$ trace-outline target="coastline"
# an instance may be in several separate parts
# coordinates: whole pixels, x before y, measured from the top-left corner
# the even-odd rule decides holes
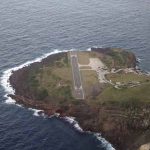
[[[42,56],[30,61],[27,61],[27,62],[15,67],[9,69],[3,72],[3,74],[1,78],[1,82],[0,82],[4,89],[6,94],[4,96],[6,99],[5,103],[6,102],[8,104],[14,104],[20,107],[25,107],[21,104],[17,103],[18,102],[9,96],[9,95],[13,95],[15,94],[15,90],[12,87],[9,81],[10,76],[13,74],[13,71],[16,71],[29,66],[33,63],[37,62],[41,62],[44,58],[46,58],[51,55],[63,52],[67,52],[72,50],[62,50],[64,51],[58,50],[53,50],[55,51],[42,55]],[[73,128],[74,128],[80,132],[85,132],[91,134],[93,134],[104,146],[108,150],[115,150],[111,144],[112,143],[110,143],[102,137],[100,133],[96,133],[89,131],[85,131],[83,130],[75,119],[74,117],[70,117],[64,116],[66,117],[60,117],[58,113],[55,113],[49,116],[50,117],[54,117],[52,116],[58,117],[63,120],[67,122],[73,126]],[[36,116],[40,116],[38,115],[45,117],[44,112],[43,110],[36,109],[31,107],[31,109],[29,106],[28,110],[33,111],[33,115]],[[87,51],[91,51],[89,48]]]

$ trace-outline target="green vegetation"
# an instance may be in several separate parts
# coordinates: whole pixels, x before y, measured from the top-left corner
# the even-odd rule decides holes
[[[47,96],[48,98],[48,91],[47,90],[43,88],[43,89],[38,90],[38,97],[37,95],[38,100],[42,100],[46,98]]]
[[[68,100],[72,98],[72,93],[71,95],[72,91],[71,93],[71,87],[67,85],[68,86],[62,87],[61,87],[56,90],[57,94],[56,96],[58,96],[60,98],[66,98]]]
[[[64,103],[68,101],[73,99],[72,94],[71,88],[72,86],[72,79],[71,70],[69,62],[67,53],[64,54],[64,55],[60,57],[56,57],[55,61],[52,62],[52,64],[44,65],[39,68],[35,70],[34,69],[29,71],[28,77],[27,80],[29,90],[31,91],[37,100],[44,100],[48,101],[51,100],[54,102],[57,98],[58,100],[59,101],[55,103]]]
[[[136,62],[135,56],[130,52],[124,51],[121,49],[111,49],[102,56],[101,59],[107,66],[107,67],[111,69],[112,68],[120,69],[121,68],[134,67],[134,66]]]
[[[107,79],[112,81],[114,83],[118,82],[125,83],[134,82],[138,82],[142,83],[145,82],[149,82],[150,80],[150,78],[146,75],[141,75],[133,73],[116,73],[114,74],[113,72],[112,74],[108,74],[107,77]]]
[[[28,78],[28,80],[29,86],[37,88],[35,87],[39,86],[39,84],[38,80],[37,80],[35,75],[31,74]]]
[[[103,91],[97,98],[97,100],[107,102],[112,102],[112,101],[121,103],[128,102],[132,102],[134,98],[134,101],[139,102],[141,101],[146,102],[150,102],[150,93],[149,95],[150,88],[150,84],[146,83],[136,87],[130,88],[117,89],[110,85],[107,86]]]
[[[100,94],[103,88],[103,84],[100,84],[98,78],[97,73],[95,71],[91,70],[81,70],[82,81],[83,85],[86,98],[87,101],[91,101],[92,102],[94,98],[95,101]]]
[[[89,64],[89,59],[90,57],[89,52],[78,52],[78,60],[80,64],[85,65]]]
[[[92,70],[81,70],[80,73],[81,71],[82,78],[85,88],[90,87],[95,84],[99,82],[98,79],[96,72]]]

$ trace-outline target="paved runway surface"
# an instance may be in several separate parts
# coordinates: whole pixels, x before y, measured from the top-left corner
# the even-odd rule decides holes
[[[70,51],[71,64],[72,68],[72,72],[74,83],[74,95],[76,99],[84,99],[84,91],[83,90],[81,77],[78,65],[78,60],[77,53],[72,51],[71,53]]]

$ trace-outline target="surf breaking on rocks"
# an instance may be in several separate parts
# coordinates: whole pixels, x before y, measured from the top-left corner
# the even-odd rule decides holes
[[[0,82],[4,89],[6,94],[4,96],[6,99],[5,103],[10,104],[14,104],[20,107],[22,107],[22,105],[17,104],[15,100],[8,96],[10,94],[15,94],[15,90],[12,87],[9,81],[10,76],[13,74],[13,71],[16,71],[25,67],[29,66],[33,63],[36,62],[40,62],[45,58],[51,55],[63,52],[66,52],[75,50],[76,49],[64,50],[59,50],[55,49],[53,52],[47,53],[43,55],[42,56],[30,61],[27,61],[27,62],[15,67],[9,69],[5,71],[4,71]],[[103,138],[102,138],[100,133],[93,133],[89,131],[87,131],[85,132],[94,135],[101,143],[106,149],[107,150],[115,150],[110,143]],[[74,128],[80,132],[84,132],[83,130],[75,119],[74,117],[69,117],[65,116],[67,117],[60,117],[62,119],[71,124]],[[33,109],[34,108],[29,108],[27,109],[33,111],[33,115],[35,116],[43,116],[45,117],[44,113],[43,115],[43,110]],[[53,116],[58,117],[60,116],[56,114],[55,116],[55,113]],[[87,51],[89,51],[92,49],[88,48]],[[40,112],[42,112],[41,115],[40,114]]]

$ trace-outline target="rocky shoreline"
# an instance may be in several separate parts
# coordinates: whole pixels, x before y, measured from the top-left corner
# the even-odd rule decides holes
[[[109,129],[105,130],[106,129],[101,129],[96,125],[96,119],[96,118],[91,121],[88,122],[88,118],[90,118],[97,115],[97,113],[101,113],[106,116],[105,111],[108,111],[107,105],[100,108],[87,108],[87,110],[82,112],[81,110],[81,106],[80,108],[73,107],[75,106],[70,106],[70,108],[66,108],[69,110],[67,111],[66,112],[65,107],[63,108],[59,108],[55,106],[49,105],[29,99],[25,98],[21,96],[15,95],[8,95],[13,99],[15,99],[17,104],[20,104],[28,108],[43,110],[42,112],[39,112],[39,114],[44,112],[45,115],[51,116],[57,113],[61,114],[60,115],[60,117],[72,116],[76,118],[76,120],[83,129],[85,131],[89,131],[102,134],[102,137],[106,138],[110,143],[112,143],[116,150],[128,150],[126,149],[133,150],[137,150],[138,147],[145,143],[135,143],[135,145],[133,145],[134,139],[136,136],[141,134],[142,132],[147,130],[149,128],[144,126],[143,127],[139,125],[139,120],[135,121],[135,123],[134,123],[132,128],[131,126],[129,131],[128,126],[128,125],[126,121],[124,119],[118,120],[113,120],[115,119],[108,116],[109,120],[110,118],[109,122],[106,122],[106,126],[109,126],[106,128],[113,128],[110,124],[112,124],[113,121],[115,125],[115,129],[113,129],[111,132]],[[150,108],[150,106],[143,106],[143,110],[145,108],[147,108],[148,111]],[[114,109],[112,106],[108,109]],[[93,112],[88,114],[87,113],[88,111]],[[84,107],[85,110],[85,106],[84,103],[82,107]],[[147,139],[147,142],[149,142],[149,139]],[[94,123],[95,123],[95,124],[91,124],[91,122]],[[86,123],[84,122],[85,120],[86,122]],[[77,112],[78,110],[78,114]],[[116,127],[117,125],[117,129]],[[136,133],[135,131],[136,129]]]
[[[32,91],[28,91],[28,89],[23,81],[28,75],[28,72],[42,66],[47,66],[51,64],[59,57],[63,56],[65,53],[58,53],[60,54],[51,55],[44,59],[40,62],[36,62],[27,67],[23,67],[23,68],[13,72],[13,73],[10,77],[10,83],[14,90],[15,88],[15,94],[9,94],[8,96],[16,100],[16,103],[24,105],[25,107],[29,107],[42,110],[46,115],[50,116],[56,113],[60,113],[60,117],[71,116],[75,117],[77,121],[84,131],[98,132],[101,133],[103,137],[111,143],[112,143],[116,150],[136,150],[142,145],[150,141],[146,138],[142,141],[138,142],[135,138],[141,136],[146,133],[149,137],[150,120],[148,120],[149,116],[150,104],[141,103],[136,107],[136,111],[140,114],[142,114],[138,120],[132,112],[133,110],[132,106],[129,105],[127,109],[125,109],[119,105],[114,103],[115,104],[103,104],[100,106],[90,105],[83,101],[80,102],[80,106],[73,103],[69,104],[61,105],[56,104],[52,102],[47,102],[47,100],[41,101],[37,100],[35,96]],[[127,68],[128,67],[136,68],[136,62],[137,64],[136,57],[132,54],[131,54],[127,64]],[[108,52],[109,54],[109,50],[103,49],[91,49],[94,51],[99,51],[103,53]],[[110,115],[112,112],[117,114],[117,116],[112,116]],[[145,119],[148,122],[144,123]],[[120,115],[119,118],[118,114]],[[53,99],[53,97],[50,98]]]

